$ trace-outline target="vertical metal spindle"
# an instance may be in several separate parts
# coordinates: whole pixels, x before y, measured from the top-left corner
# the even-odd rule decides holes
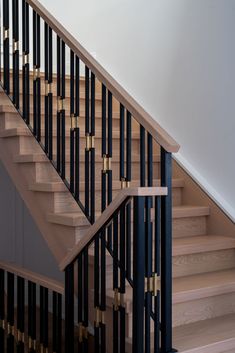
[[[158,195],[158,197],[155,197],[155,226],[154,233],[155,231],[154,246],[154,271],[157,276],[160,277],[160,246],[161,224],[160,220],[161,214],[161,199]],[[157,294],[154,298],[154,353],[159,353],[159,349],[160,329],[160,292],[158,289]]]
[[[77,280],[78,286],[78,294],[77,296],[78,300],[77,305],[78,303],[78,327],[79,331],[78,336],[79,334],[78,343],[78,349],[82,351],[83,345],[83,313],[84,305],[83,286],[83,254],[80,254],[78,257],[77,261],[78,271],[78,282]]]
[[[52,297],[53,299],[53,329],[52,340],[53,352],[57,353],[61,353],[62,350],[61,345],[62,339],[61,341],[62,331],[61,321],[62,319],[62,295],[58,293],[54,292]]]
[[[13,31],[12,30],[13,38],[13,101],[15,105],[16,108],[19,109],[19,5],[18,0],[13,0],[12,5],[12,11],[13,11],[12,15]]]
[[[119,138],[120,144],[120,179],[121,183],[124,182],[125,178],[124,163],[124,114],[125,112],[124,107],[121,103],[120,106],[120,140]]]
[[[90,184],[90,213],[91,223],[93,224],[95,220],[95,148],[93,144],[92,144],[90,152],[90,171],[91,175]],[[91,124],[90,128],[91,134],[91,139],[94,139],[95,135],[95,76],[92,71],[91,74]]]
[[[48,289],[44,287],[40,286],[40,343],[41,351],[48,350]]]
[[[4,352],[5,350],[5,274],[4,270],[0,269],[0,348],[1,352]]]
[[[65,179],[66,169],[66,140],[65,121],[65,108],[63,103],[63,105],[61,111],[61,137],[62,141],[61,142],[61,175],[62,179]],[[65,44],[63,40],[62,42],[61,55],[61,99],[64,103],[65,100],[65,87],[66,83],[65,78]]]
[[[28,2],[27,4],[25,0],[22,0],[22,51],[23,49],[22,58],[22,79],[23,101],[23,105],[22,109],[23,113],[23,117],[25,121],[29,126],[30,122],[30,94],[29,65],[29,7]]]
[[[37,91],[36,95],[37,103],[37,115],[36,113],[37,119],[37,139],[40,143],[41,139],[41,83],[40,72],[41,60],[40,49],[41,45],[40,40],[41,42],[40,36],[41,38],[40,21],[40,17],[37,13],[37,57],[36,70],[37,74],[36,75]]]
[[[53,43],[52,30],[49,26],[48,41],[48,54],[49,58],[48,59],[49,63],[48,64],[48,97],[48,156],[51,161],[53,158],[53,95],[52,91],[53,75]]]
[[[17,279],[17,353],[24,353],[24,334],[25,316],[24,312],[25,308],[25,280],[21,277],[18,276]]]
[[[151,134],[148,133],[147,138],[147,162],[148,180],[148,185],[149,187],[153,186],[153,140]]]
[[[30,353],[36,353],[36,284],[30,281],[28,281],[28,348]]]
[[[133,247],[133,318],[132,353],[144,353],[144,303],[145,279],[145,232],[144,217],[145,197],[134,197],[134,224]]]
[[[65,270],[65,353],[74,353],[74,265],[73,263],[69,265],[68,265],[66,269]]]
[[[126,335],[126,313],[124,301],[126,282],[125,284],[126,270],[126,263],[125,258],[126,254],[125,250],[126,240],[126,205],[123,205],[120,211],[120,238],[119,242],[120,264],[120,309],[119,307],[120,313],[120,352],[124,352],[126,351],[125,347]]]
[[[49,110],[48,112],[49,107],[48,103],[49,99],[49,95],[48,97],[49,91],[48,68],[49,64],[48,45],[48,25],[45,21],[44,26],[44,47],[45,67],[45,74],[44,78],[45,80],[45,88],[44,107],[44,117],[45,115],[44,124],[45,141],[44,148],[47,155],[48,151],[48,146],[49,140],[48,142],[49,135],[48,137],[49,129]]]
[[[171,153],[167,152],[162,146],[161,149],[161,187],[168,187],[168,195],[162,198],[161,205],[161,348],[163,352],[172,352],[172,158]]]
[[[57,155],[56,154],[57,164],[57,172],[60,173],[61,169],[61,110],[63,101],[61,99],[61,40],[59,36],[57,34],[57,147],[56,151]]]
[[[107,167],[106,163],[107,159],[106,144],[106,88],[104,84],[102,84],[102,156],[104,163],[102,164],[104,164],[102,172],[101,181],[101,207],[101,211],[103,212],[106,207],[106,175]]]
[[[100,308],[101,314],[100,316],[103,318],[105,314],[106,308],[106,242],[105,235],[106,233],[104,228],[101,232],[101,265],[101,294]],[[106,353],[106,327],[104,319],[101,319],[100,322],[101,339],[100,343],[101,351],[102,353]]]
[[[71,120],[70,137],[70,190],[73,195],[74,191],[74,161],[75,156],[74,152],[75,134],[74,130],[76,126],[75,121],[77,122],[77,119],[75,118],[74,109],[75,98],[74,91],[74,53],[71,49],[70,54],[70,116]]]
[[[143,126],[141,124],[140,127],[140,186],[143,187],[145,186],[146,175],[145,170],[145,130]]]
[[[96,312],[99,310],[100,302],[100,239],[98,235],[95,239],[94,256],[94,302],[95,314],[96,316]],[[99,352],[100,350],[100,335],[99,324],[95,318],[94,326],[95,336],[95,341],[94,343],[95,347],[95,352]]]
[[[88,353],[88,325],[89,317],[88,312],[89,314],[88,299],[88,284],[89,280],[88,275],[89,275],[88,262],[88,248],[86,247],[83,251],[83,299],[84,297],[83,306],[83,320],[84,332],[83,343],[84,353]]]
[[[80,147],[79,149],[80,141],[79,143],[80,135],[80,131],[78,126],[76,126],[75,131],[75,199],[78,200],[79,198],[80,177]],[[75,60],[75,117],[77,123],[78,119],[80,112],[80,62],[78,57],[76,55]],[[78,123],[75,124],[78,125]]]
[[[113,151],[112,153],[113,147],[113,99],[112,94],[109,90],[108,93],[108,149],[108,153],[109,167],[107,171],[108,184],[107,201],[108,206],[112,201],[112,178],[113,178],[112,174],[111,163],[112,157]],[[112,245],[112,228],[110,225],[107,230],[108,234],[108,248],[111,249]]]
[[[131,115],[129,111],[127,111],[126,126],[127,139],[126,142],[126,181],[129,182],[131,181],[131,151],[132,127],[132,119]]]
[[[7,352],[10,353],[14,353],[14,274],[8,272],[7,275]]]
[[[114,216],[113,223],[113,288],[114,294],[113,315],[113,353],[119,353],[119,305],[118,301],[119,289],[119,283],[118,262],[118,245],[119,223],[119,216],[117,212]]]
[[[89,109],[90,91],[90,82],[89,84],[90,78],[89,79],[90,74],[90,70],[86,65],[85,70],[85,132],[86,138],[85,159],[85,213],[89,218],[90,206],[90,164],[90,150],[91,146],[90,142],[90,113]]]
[[[4,89],[9,96],[10,92],[10,64],[9,37],[9,0],[3,0],[3,62],[4,76],[4,80],[3,85],[4,83]]]

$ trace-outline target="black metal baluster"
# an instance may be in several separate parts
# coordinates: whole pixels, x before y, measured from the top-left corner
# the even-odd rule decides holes
[[[70,137],[70,190],[73,195],[74,191],[74,165],[75,161],[74,160],[75,156],[74,151],[75,145],[74,147],[75,141],[75,135],[74,128],[75,130],[77,120],[76,120],[74,112],[74,105],[75,101],[74,90],[74,53],[71,49],[70,52],[70,116],[71,120]]]
[[[128,202],[126,206],[126,275],[128,280],[131,280],[132,273],[131,269],[132,257],[132,232],[131,213],[131,202]]]
[[[62,334],[62,328],[61,324],[62,320],[62,295],[58,293],[54,292],[53,293],[53,335],[52,340],[53,352],[56,353],[61,353],[62,349],[61,345],[62,339],[61,340]]]
[[[7,275],[7,353],[14,353],[14,276],[13,274],[8,272]]]
[[[91,178],[90,183],[91,181],[90,188],[90,212],[91,224],[93,224],[95,220],[95,148],[94,144],[95,132],[95,76],[91,71],[91,138],[93,141],[90,151],[91,156],[90,157],[90,168]]]
[[[62,105],[61,114],[61,140],[62,138],[61,145],[61,179],[65,179],[66,159],[66,140],[65,121],[65,109],[64,104]],[[62,46],[61,51],[62,49],[61,56],[62,57],[61,64],[61,98],[62,102],[66,101],[65,100],[65,52],[65,44],[63,40],[62,42]]]
[[[37,136],[37,79],[36,81],[37,75],[37,30],[37,15],[35,11],[33,9],[33,68],[34,72],[33,81],[33,130],[34,136]]]
[[[78,257],[77,261],[78,271],[78,297],[77,305],[78,303],[78,331],[79,329],[78,338],[78,351],[82,351],[83,347],[83,311],[84,305],[83,286],[83,254],[81,253]]]
[[[0,348],[1,352],[5,352],[5,274],[4,270],[0,269]]]
[[[53,158],[53,95],[52,91],[53,75],[53,43],[52,30],[49,26],[48,48],[49,61],[48,66],[48,91],[47,89],[48,97],[48,141],[48,156],[51,161]]]
[[[113,134],[113,120],[112,122],[113,116],[113,99],[112,94],[109,90],[108,93],[108,142],[108,162],[109,160],[107,173],[108,183],[108,187],[107,202],[108,206],[112,201],[112,177],[113,179],[111,166],[112,154]],[[108,234],[108,249],[112,249],[112,228],[110,225],[107,230]]]
[[[126,126],[127,139],[126,140],[126,179],[127,183],[130,183],[131,181],[131,145],[132,131],[132,119],[131,115],[129,111],[127,111]]]
[[[126,207],[127,206],[123,205],[120,211],[120,241],[119,239],[120,246],[120,251],[119,249],[120,257],[120,304],[119,308],[120,314],[120,352],[125,352],[126,328],[125,321],[126,323],[126,313],[124,300],[125,292],[125,287],[126,267],[125,258],[126,254],[125,250],[126,238]]]
[[[94,300],[95,316],[98,311],[99,313],[100,299],[100,237],[96,236],[95,240],[94,257]],[[94,342],[95,348],[95,352],[98,353],[100,352],[100,335],[99,324],[99,320],[95,317],[94,323],[95,339],[95,344]]]
[[[114,295],[113,316],[113,353],[119,353],[119,297],[118,299],[119,293],[119,283],[118,278],[119,280],[118,271],[118,245],[119,223],[119,217],[117,212],[114,216],[113,223],[113,287]]]
[[[86,65],[85,70],[85,132],[86,138],[85,159],[85,213],[87,217],[89,217],[90,207],[90,155],[91,142],[90,135],[90,118],[89,103],[90,97],[89,80],[90,71],[88,67]]]
[[[146,175],[145,170],[145,163],[146,165],[145,156],[145,130],[143,126],[141,124],[140,126],[140,186],[143,187],[145,186]]]
[[[124,161],[124,114],[125,112],[124,107],[121,103],[120,106],[120,180],[123,188],[123,183],[125,182],[125,178]]]
[[[29,7],[28,2],[27,4],[25,0],[22,0],[22,51],[23,49],[22,58],[22,75],[23,75],[22,79],[23,101],[23,105],[22,109],[23,113],[23,117],[25,121],[29,126],[30,122],[30,93],[29,72]]]
[[[37,94],[36,92],[37,106],[37,115],[36,113],[37,119],[37,139],[40,143],[41,139],[41,87],[40,68],[41,64],[40,51],[40,38],[41,34],[40,29],[40,17],[37,13],[37,57],[36,72]]]
[[[103,212],[106,207],[106,175],[107,169],[109,169],[107,164],[108,164],[106,148],[106,88],[104,84],[102,84],[102,149],[103,167],[102,174],[101,179],[102,177],[101,184],[102,182],[101,191],[101,211]]]
[[[84,297],[83,305],[83,343],[84,353],[88,353],[88,324],[89,318],[88,311],[89,313],[88,302],[88,282],[89,280],[88,276],[89,272],[88,265],[88,248],[86,247],[83,251],[83,299]]]
[[[9,96],[10,92],[10,63],[9,36],[9,0],[3,0],[3,60],[4,76],[4,80],[3,85],[4,83],[4,89]]]
[[[172,195],[171,197],[172,189],[172,158],[171,153],[165,151],[163,147],[161,147],[161,187],[168,187],[168,195],[162,198],[161,205],[161,348],[163,352],[173,352],[172,343]]]
[[[61,112],[62,108],[61,91],[61,40],[59,36],[57,34],[57,148],[56,153],[57,153],[56,157],[57,161],[57,171],[60,175],[61,169]]]
[[[45,116],[44,123],[45,142],[44,147],[46,155],[48,152],[48,148],[49,140],[48,142],[49,136],[48,137],[49,130],[49,110],[48,112],[49,106],[49,95],[48,97],[49,91],[49,73],[48,75],[49,67],[49,61],[48,44],[49,40],[48,35],[48,25],[45,21],[44,26],[44,47],[45,67],[45,88],[44,107],[44,118]]]
[[[106,242],[105,235],[106,233],[104,228],[101,232],[101,291],[100,312],[99,316],[100,320],[100,324],[101,338],[100,344],[101,350],[102,353],[106,353],[106,327],[104,318],[106,309]]]
[[[30,281],[28,281],[28,344],[29,352],[32,353],[36,353],[36,284]]]
[[[134,225],[133,248],[133,330],[132,341],[133,339],[132,352],[135,353],[144,353],[144,304],[145,280],[145,232],[144,217],[145,197],[134,197]]]
[[[75,199],[77,200],[79,199],[80,179],[80,150],[79,146],[80,132],[79,127],[76,127],[75,130]],[[75,62],[75,114],[76,124],[78,125],[77,121],[80,113],[80,62],[78,57],[76,55]]]
[[[147,164],[148,178],[148,186],[151,187],[153,186],[153,142],[152,137],[148,132],[147,139],[147,155],[148,155],[147,160],[148,166]]]
[[[48,289],[44,287],[40,286],[40,343],[41,351],[48,350]]]
[[[15,105],[16,108],[19,109],[19,5],[18,0],[13,0],[12,5],[13,17],[12,21],[13,25],[13,33],[12,31],[13,37],[13,101]]]
[[[74,265],[73,263],[69,265],[68,265],[66,269],[65,270],[65,353],[74,353]]]
[[[160,220],[161,214],[161,198],[159,197],[155,197],[155,236],[154,255],[155,253],[154,260],[154,271],[157,278],[160,278],[160,242],[161,224]],[[157,292],[154,298],[154,353],[159,353],[159,349],[160,329],[160,288],[158,288]]]
[[[17,279],[17,353],[24,353],[24,334],[25,316],[24,312],[25,308],[25,280],[21,277],[18,276]]]

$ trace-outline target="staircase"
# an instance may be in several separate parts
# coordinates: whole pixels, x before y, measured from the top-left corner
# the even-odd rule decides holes
[[[170,353],[177,349],[180,353],[235,352],[235,228],[233,223],[192,179],[170,156],[180,148],[177,144],[113,79],[47,11],[37,0],[22,1],[22,19],[19,15],[19,2],[3,0],[4,52],[1,70],[0,115],[0,156],[3,163],[60,267],[65,273],[65,296],[61,286],[6,264],[1,264],[0,297],[4,298],[4,280],[8,282],[7,301],[9,305],[5,311],[3,298],[0,313],[1,322],[10,321],[10,328],[16,323],[21,337],[17,341],[22,353],[27,346],[36,353],[38,340],[42,350],[61,352],[60,336],[65,339],[65,353],[73,353],[75,348],[88,353],[88,333],[94,337],[93,348],[89,347],[89,351],[100,352]],[[14,317],[14,291],[10,274],[23,279],[44,289],[40,293],[40,318],[47,328],[36,338],[36,322],[33,333],[27,332],[27,343],[23,341],[24,325],[18,326],[21,311]],[[55,301],[55,327],[50,341],[47,334],[49,309],[45,305],[48,288]],[[36,303],[36,291],[28,294],[35,306],[28,304],[31,323],[35,321]],[[8,330],[8,352],[14,352],[14,328]],[[33,46],[29,46],[30,33],[27,29],[31,24],[33,29]],[[6,332],[3,323],[0,328],[0,346]],[[12,14],[12,37],[9,37],[9,18]],[[64,62],[67,54],[70,59],[69,71]],[[13,38],[12,65],[9,42]],[[22,39],[19,33],[19,20],[22,21]],[[25,306],[24,296],[21,291],[21,307]],[[64,329],[61,322],[65,310]],[[32,25],[28,13],[32,11]],[[56,67],[52,59],[52,52],[56,60]],[[44,39],[39,33],[44,28]],[[10,15],[8,3],[12,4]]]

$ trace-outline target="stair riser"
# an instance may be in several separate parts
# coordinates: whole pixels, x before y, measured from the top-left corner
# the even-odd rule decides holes
[[[179,277],[208,272],[212,272],[222,270],[230,269],[234,268],[235,260],[235,249],[228,249],[226,250],[215,251],[196,254],[192,254],[179,256],[173,256],[173,277]]]
[[[180,304],[173,304],[173,327],[187,324],[202,320],[213,318],[219,317],[228,314],[235,313],[235,293],[231,293],[212,297],[208,297],[203,299],[191,301]],[[106,317],[107,337],[112,338],[112,309],[109,305],[106,310]],[[132,313],[126,313],[126,337],[132,337]],[[153,322],[151,322],[151,331],[153,331]]]
[[[173,226],[173,237],[184,237],[191,236],[202,235],[206,234],[207,230],[206,217],[204,216],[200,216],[196,217],[189,217],[174,219]]]
[[[46,199],[47,209],[47,213],[54,213],[69,212],[73,212],[77,211],[77,205],[75,201],[71,196],[69,192],[59,193],[53,193],[47,192],[49,193],[41,192],[35,192],[39,204],[44,205],[45,205],[45,201]]]
[[[5,129],[13,128],[17,125],[18,127],[20,123],[19,120],[19,115],[16,113],[0,113],[0,128],[7,128]],[[120,123],[119,119],[113,119],[112,123],[113,127],[113,129],[118,130],[120,125]],[[79,117],[79,127],[83,129],[84,131],[85,124],[85,120],[84,116],[80,116],[82,117]],[[102,122],[102,121],[101,117],[96,117],[96,129],[101,130]],[[66,117],[66,130],[69,130],[71,126],[71,121],[69,117]],[[41,117],[41,124],[42,132],[44,129],[44,120],[45,118],[44,113]],[[57,120],[57,116],[53,114],[53,126],[56,126]],[[25,126],[23,119],[22,120],[22,127]],[[33,121],[33,115],[31,115],[31,121]]]
[[[227,293],[227,294],[210,297],[205,298],[173,305],[173,326],[178,326],[198,321],[218,317],[218,321],[220,316],[226,315],[228,314],[235,313],[235,293]]]

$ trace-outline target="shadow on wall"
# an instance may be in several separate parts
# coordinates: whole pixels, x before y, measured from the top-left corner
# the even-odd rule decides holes
[[[0,227],[1,231],[0,242],[0,259],[9,262],[14,262],[19,265],[28,269],[57,280],[63,280],[63,274],[59,270],[56,262],[48,247],[33,220],[29,212],[13,184],[6,170],[0,161]]]

